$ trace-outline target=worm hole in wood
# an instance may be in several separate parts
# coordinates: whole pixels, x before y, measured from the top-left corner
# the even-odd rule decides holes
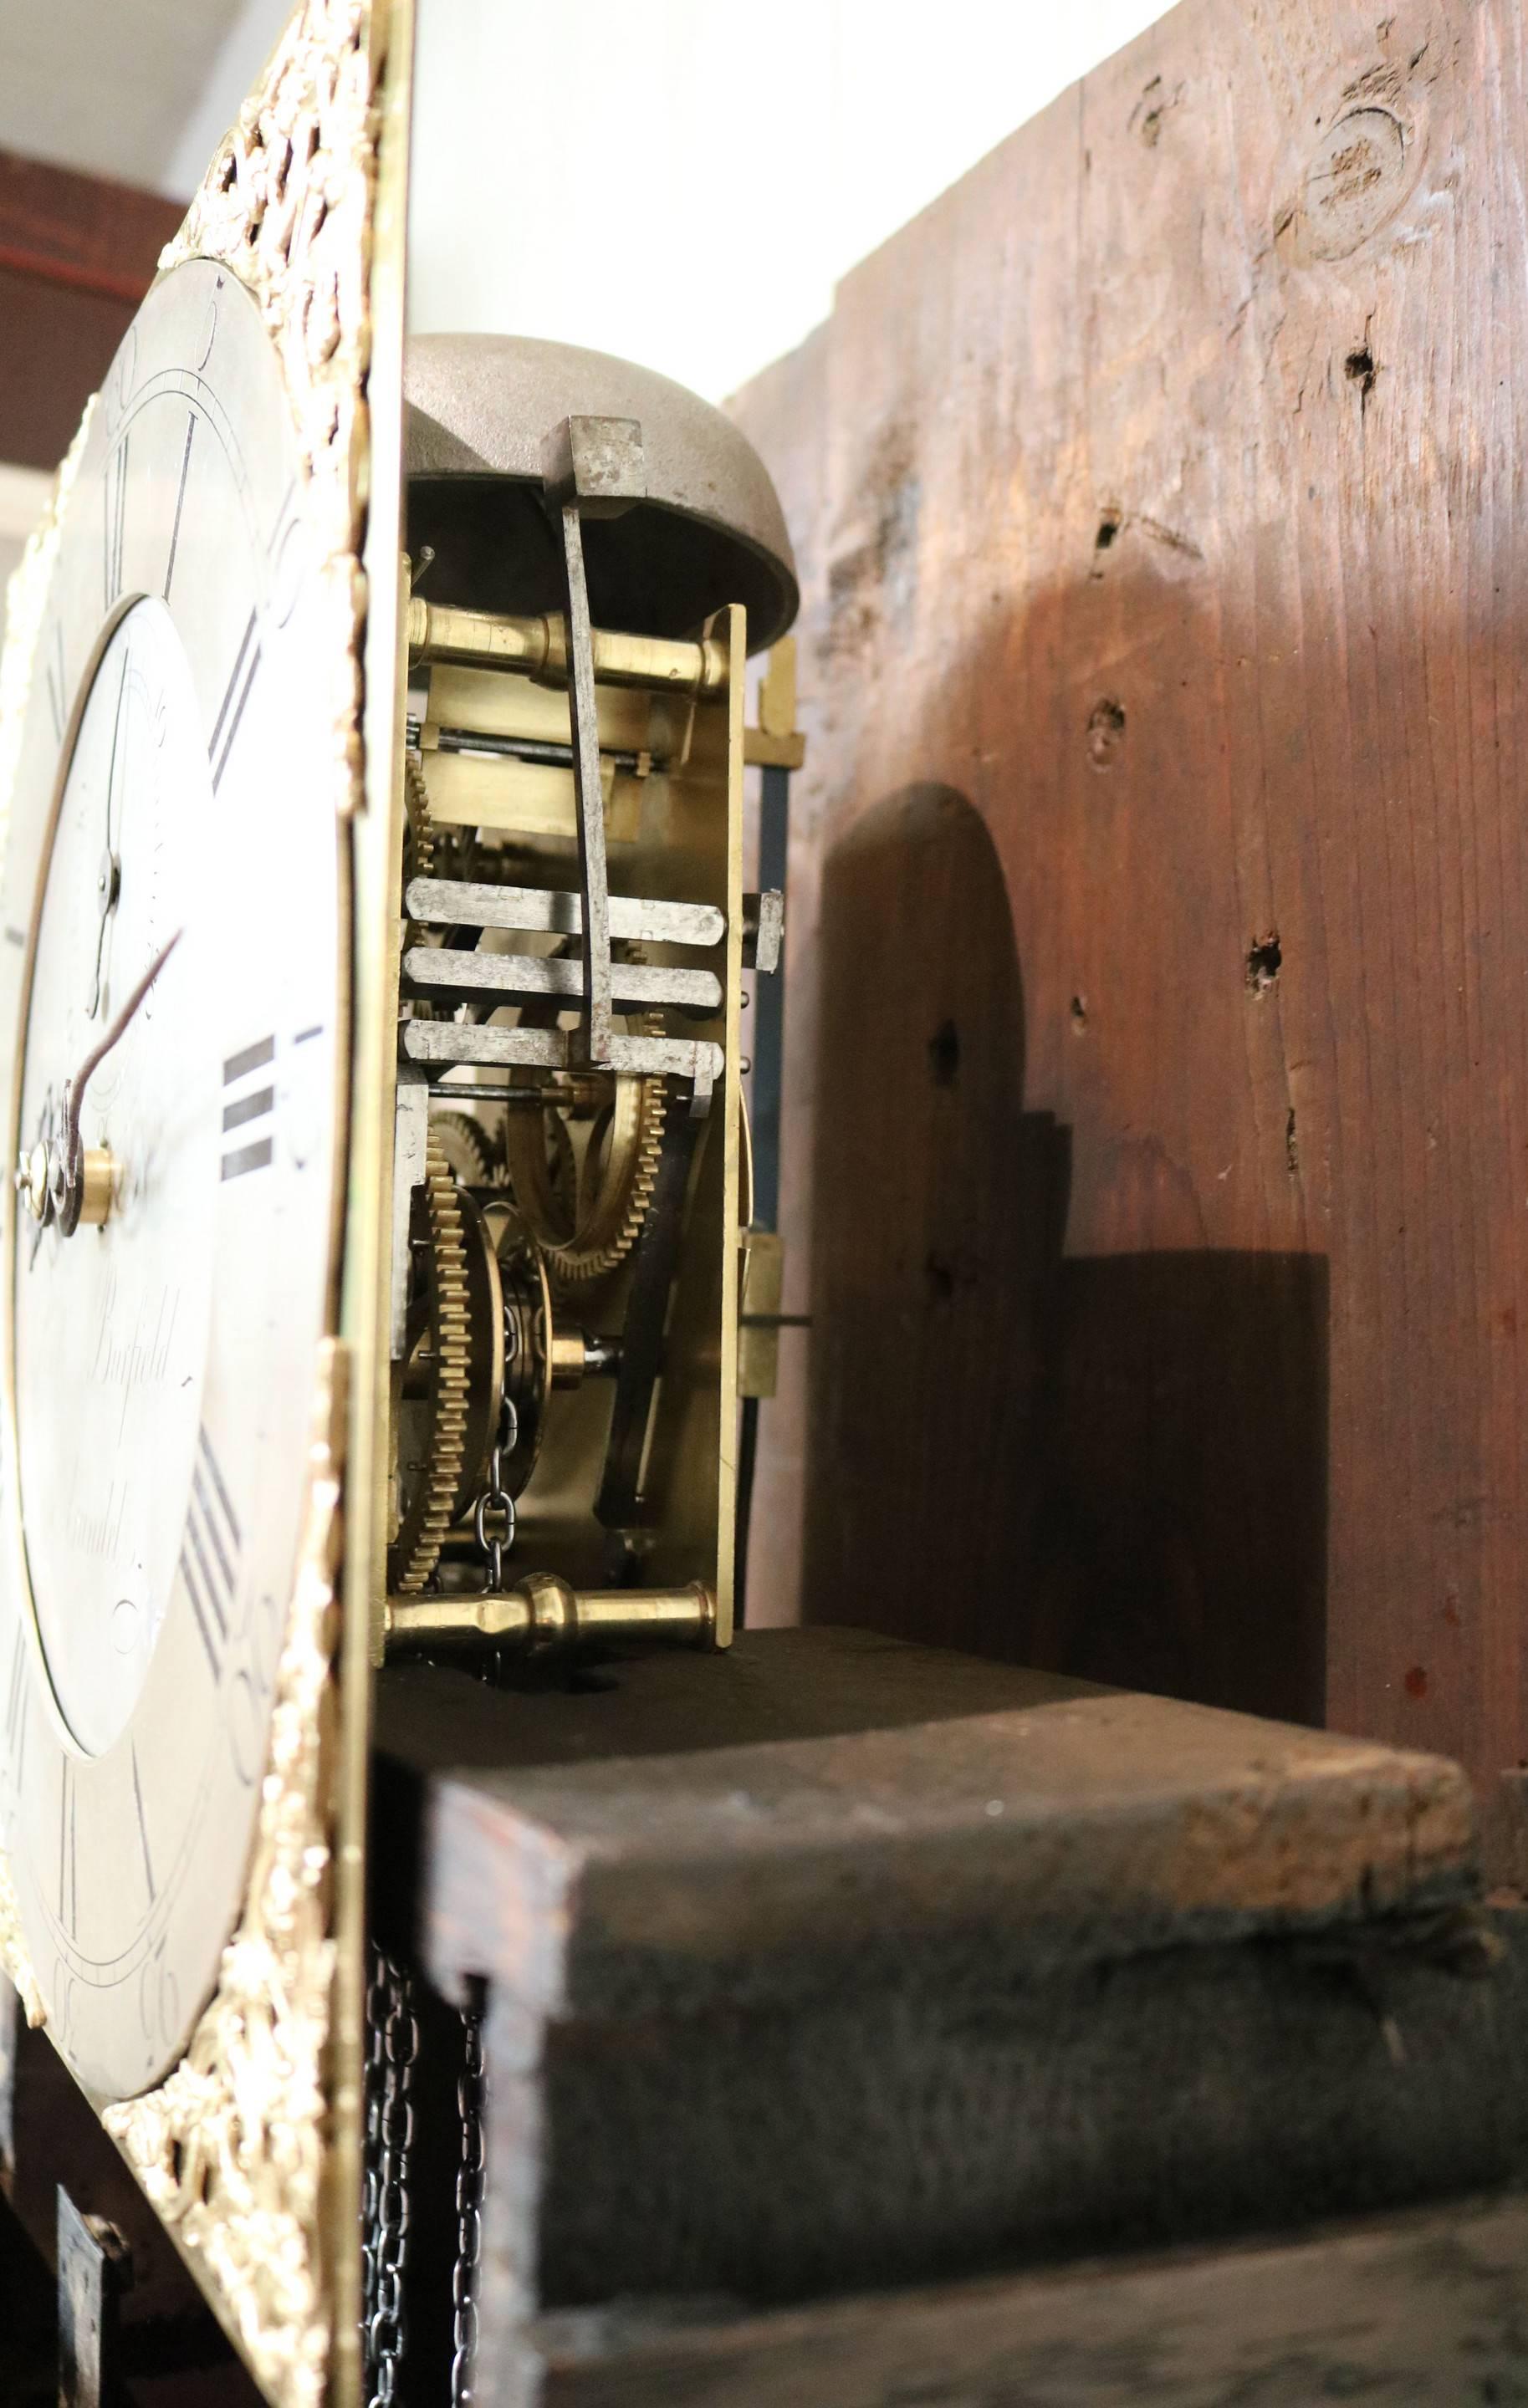
[[[1123,739],[1126,727],[1126,714],[1123,707],[1116,698],[1104,697],[1095,705],[1088,718],[1087,735],[1088,755],[1093,767],[1102,770],[1109,768]]]
[[[953,1086],[957,1082],[959,1061],[959,1033],[953,1021],[945,1019],[930,1040],[928,1049],[931,1079],[934,1084],[940,1086]]]
[[[1349,352],[1345,361],[1345,371],[1349,380],[1359,385],[1361,399],[1365,400],[1374,389],[1377,372],[1371,351],[1366,344]]]

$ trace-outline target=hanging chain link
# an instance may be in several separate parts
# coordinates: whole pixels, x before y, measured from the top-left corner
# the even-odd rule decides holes
[[[486,1587],[489,1594],[498,1593],[503,1587],[504,1557],[512,1547],[516,1531],[516,1513],[513,1499],[503,1484],[501,1449],[496,1445],[490,1454],[488,1484],[477,1499],[474,1517],[475,1541],[487,1564]],[[494,1517],[497,1526],[490,1527],[490,1516]],[[513,1412],[506,1398],[506,1412]]]
[[[474,1994],[462,2014],[464,2056],[457,2094],[461,2131],[461,2156],[456,2181],[457,2248],[453,2282],[454,2350],[451,2373],[451,2408],[468,2408],[474,2397],[472,2381],[477,2335],[477,2297],[482,2242],[482,2211],[484,2160],[483,2118],[484,2092],[481,1997]]]
[[[487,1564],[486,1593],[501,1593],[504,1584],[504,1557],[512,1550],[516,1533],[515,1501],[504,1484],[503,1458],[512,1455],[519,1442],[518,1412],[506,1386],[500,1401],[499,1428],[490,1457],[487,1485],[477,1500],[474,1515],[475,1541]],[[506,1372],[517,1351],[518,1330],[514,1316],[507,1312],[504,1318]]]
[[[361,2330],[368,2377],[370,2372],[368,2337],[376,2305],[378,2268],[378,2214],[380,2174],[380,2107],[387,1996],[382,1956],[374,1946],[368,1946],[365,2020],[367,2053],[363,2082],[364,2113],[361,2214],[362,2297]]]
[[[412,2081],[420,2043],[410,1975],[404,1968],[373,1947],[367,2000],[368,2052],[363,2203],[363,2340],[371,2408],[394,2408],[401,2397],[397,2387],[407,2340],[403,2286],[411,2223],[410,2174],[413,2129]]]

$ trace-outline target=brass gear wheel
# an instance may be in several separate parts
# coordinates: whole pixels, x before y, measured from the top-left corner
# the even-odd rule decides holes
[[[405,838],[404,880],[433,876],[435,864],[435,827],[421,762],[414,752],[406,751],[404,758]]]
[[[418,1213],[423,1221],[426,1270],[422,1292],[411,1312],[408,1352],[394,1408],[400,1492],[398,1526],[389,1550],[388,1581],[393,1595],[421,1593],[438,1563],[465,1473],[470,1374],[467,1240],[462,1204],[445,1151],[432,1128]],[[427,1349],[424,1392],[414,1402],[425,1434],[423,1454],[409,1466],[418,1475],[406,1491],[401,1428],[410,1370]]]
[[[415,752],[404,752],[404,819],[401,885],[405,893],[411,879],[436,876],[436,830],[421,761]],[[403,942],[406,949],[415,943],[431,941],[430,932],[416,923],[406,921]],[[417,1002],[412,1009],[417,1016],[433,1017],[429,1005]]]
[[[511,1107],[505,1116],[505,1153],[510,1182],[521,1214],[559,1286],[587,1284],[604,1277],[627,1257],[641,1233],[656,1184],[667,1105],[666,1082],[661,1076],[609,1076],[611,1097],[595,1118],[575,1182],[567,1176],[568,1138],[556,1106],[541,1114]],[[664,1032],[661,1015],[627,1013],[625,1021],[631,1033],[659,1038]],[[555,1025],[554,1009],[527,1006],[521,1025]],[[560,1142],[549,1139],[549,1122],[560,1124]],[[629,959],[644,959],[640,948],[632,946]],[[511,1084],[526,1082],[512,1069]]]
[[[458,1183],[470,1188],[497,1188],[503,1184],[503,1162],[487,1130],[469,1112],[450,1111],[433,1114],[430,1123],[431,1136],[439,1140],[449,1169]]]

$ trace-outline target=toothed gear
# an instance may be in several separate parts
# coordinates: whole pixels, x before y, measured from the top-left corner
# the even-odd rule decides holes
[[[550,1149],[564,1158],[567,1127],[555,1109],[544,1115],[512,1109],[506,1117],[505,1147],[509,1176],[520,1210],[559,1287],[587,1284],[606,1276],[627,1257],[641,1233],[656,1184],[667,1104],[666,1082],[659,1076],[616,1076],[611,1078],[612,1098],[592,1127],[571,1204]],[[657,1038],[665,1032],[660,1014],[626,1015],[633,1033]],[[522,1025],[537,1025],[528,1010]],[[561,1136],[549,1135],[554,1123]]]
[[[466,1111],[445,1111],[431,1116],[431,1134],[439,1140],[449,1168],[459,1184],[474,1188],[498,1187],[503,1183],[503,1166],[497,1147],[482,1124]]]
[[[405,883],[410,878],[433,876],[435,864],[435,827],[422,765],[414,752],[404,752],[406,825],[404,868]]]
[[[463,1211],[445,1150],[432,1128],[427,1147],[424,1195],[427,1268],[420,1326],[411,1346],[411,1358],[427,1340],[431,1360],[427,1394],[428,1433],[418,1488],[402,1503],[398,1529],[389,1552],[389,1588],[393,1594],[411,1595],[423,1591],[438,1563],[465,1473],[469,1378],[469,1340],[467,1252]]]

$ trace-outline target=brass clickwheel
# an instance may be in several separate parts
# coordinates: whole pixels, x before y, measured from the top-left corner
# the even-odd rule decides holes
[[[629,1253],[642,1230],[656,1182],[667,1106],[663,1078],[597,1073],[580,1076],[580,1087],[594,1082],[599,1095],[581,1152],[572,1145],[568,1106],[554,1101],[541,1112],[512,1105],[506,1115],[505,1150],[509,1178],[519,1211],[560,1286],[592,1283],[612,1271]],[[662,1036],[661,1017],[632,1014],[627,1024],[633,1033]],[[553,1015],[526,1009],[521,1025],[551,1025]],[[534,1074],[511,1070],[511,1084],[530,1084]]]
[[[482,1121],[466,1111],[447,1111],[432,1115],[431,1135],[440,1143],[450,1171],[460,1185],[483,1190],[502,1184],[502,1163],[500,1151]]]

